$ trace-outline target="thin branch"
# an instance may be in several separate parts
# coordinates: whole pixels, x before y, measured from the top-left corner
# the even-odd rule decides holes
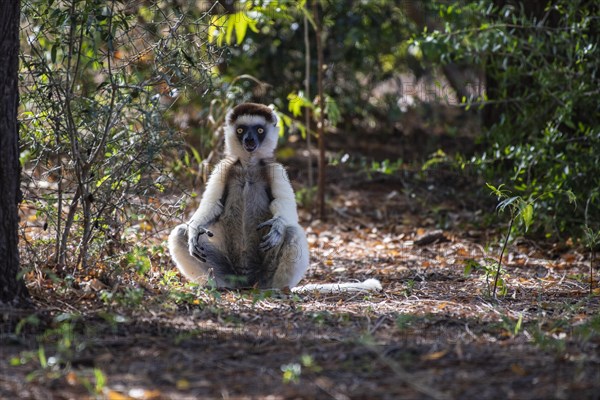
[[[594,245],[592,245],[591,248],[590,264],[589,279],[589,284],[590,282],[589,289],[589,294],[592,295],[593,293],[593,262],[595,258],[595,254]]]
[[[493,287],[492,296],[494,298],[496,298],[496,294],[497,286],[501,269],[503,258],[512,229],[515,217],[511,216],[507,233],[501,252],[499,259],[496,273]]]

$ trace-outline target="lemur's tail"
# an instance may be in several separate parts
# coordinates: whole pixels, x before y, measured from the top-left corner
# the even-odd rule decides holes
[[[292,292],[297,293],[302,293],[315,292],[328,294],[348,292],[367,292],[382,291],[382,286],[379,280],[375,279],[368,279],[362,282],[327,283],[323,284],[308,284],[291,288]]]

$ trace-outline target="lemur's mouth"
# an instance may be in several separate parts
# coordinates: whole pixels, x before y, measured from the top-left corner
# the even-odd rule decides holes
[[[254,152],[257,148],[258,147],[256,143],[244,143],[243,146],[246,151],[252,153],[250,152]]]

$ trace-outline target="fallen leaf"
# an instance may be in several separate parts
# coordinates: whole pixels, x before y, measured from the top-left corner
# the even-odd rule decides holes
[[[184,379],[178,379],[176,383],[176,388],[179,390],[188,390],[190,387],[190,383],[188,380]]]
[[[79,382],[78,376],[72,371],[68,373],[67,372],[66,378],[65,376],[66,381],[69,385],[74,386],[78,384]]]
[[[443,357],[447,354],[447,350],[441,350],[443,351],[439,351],[427,354],[421,357],[421,360],[426,361],[430,361],[437,360]]]
[[[525,376],[527,374],[524,368],[521,366],[517,364],[511,364],[511,370],[516,374],[521,376]]]
[[[106,394],[106,396],[107,400],[129,400],[132,398],[123,394],[113,390],[109,390]]]

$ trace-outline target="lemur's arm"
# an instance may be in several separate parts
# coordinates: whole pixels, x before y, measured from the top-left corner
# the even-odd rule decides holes
[[[296,200],[294,192],[286,171],[282,165],[278,163],[273,163],[270,168],[269,174],[271,179],[270,186],[273,199],[270,205],[270,210],[274,218],[281,218],[286,225],[294,225],[298,223],[298,218]]]
[[[212,237],[212,233],[208,230],[208,226],[218,219],[223,211],[223,205],[221,201],[226,187],[228,174],[233,162],[231,159],[226,158],[219,162],[215,167],[210,176],[203,194],[198,208],[188,223],[190,251],[196,243],[198,234],[208,233]]]
[[[269,183],[271,194],[273,198],[269,206],[272,216],[270,220],[264,222],[258,226],[258,230],[269,225],[271,228],[268,234],[263,237],[260,246],[261,250],[266,251],[280,244],[281,244],[286,226],[293,226],[298,225],[297,207],[294,192],[286,171],[282,165],[278,163],[273,163],[269,165]]]

